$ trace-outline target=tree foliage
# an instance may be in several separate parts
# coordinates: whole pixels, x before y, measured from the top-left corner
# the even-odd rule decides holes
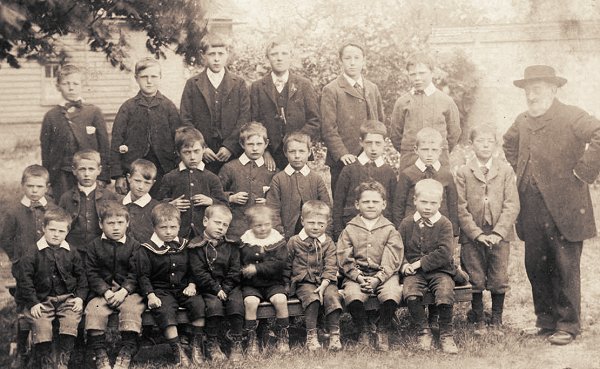
[[[58,46],[62,35],[75,34],[79,40],[86,40],[91,50],[104,52],[111,65],[126,69],[124,62],[127,56],[127,42],[120,26],[126,24],[130,30],[144,31],[147,36],[146,48],[157,57],[164,56],[164,50],[173,46],[175,53],[182,55],[187,63],[193,64],[198,54],[199,41],[205,33],[207,22],[205,16],[209,10],[219,6],[217,1],[209,0],[25,0],[0,0],[0,65],[5,61],[12,67],[19,68],[19,58],[36,59],[40,60],[63,57]]]

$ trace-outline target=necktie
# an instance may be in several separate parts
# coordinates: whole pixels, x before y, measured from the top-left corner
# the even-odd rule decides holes
[[[40,201],[31,201],[30,208],[32,209],[39,208],[43,208],[43,206]]]
[[[425,174],[426,178],[430,179],[434,177],[435,173],[435,170],[432,165],[426,165]]]
[[[433,224],[430,219],[421,217],[419,220],[419,227],[421,228],[425,227],[425,226],[430,228],[433,227]]]
[[[482,166],[481,168],[482,174],[483,172],[484,177],[488,177],[487,176],[489,172],[489,170],[486,166]]]
[[[82,106],[82,104],[81,100],[77,100],[79,101],[70,101],[65,103],[65,107],[68,109],[73,108],[71,107],[79,108],[79,110]]]
[[[356,82],[353,87],[354,87],[357,92],[362,96],[364,96],[364,92],[362,86],[357,82]]]

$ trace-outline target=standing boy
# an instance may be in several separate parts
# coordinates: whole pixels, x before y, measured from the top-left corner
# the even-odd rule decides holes
[[[175,146],[181,161],[178,167],[165,175],[161,184],[159,199],[167,199],[182,212],[181,227],[178,232],[181,237],[190,238],[203,234],[203,221],[205,208],[216,203],[228,204],[219,179],[213,172],[205,170],[205,165],[202,160],[205,144],[204,137],[197,129],[190,127],[182,127],[176,131],[175,140]]]
[[[202,294],[206,307],[206,317],[207,353],[213,361],[220,361],[226,358],[221,350],[219,342],[219,333],[224,322],[223,316],[226,316],[230,326],[230,330],[226,336],[233,343],[230,358],[233,363],[241,360],[242,350],[242,333],[244,318],[244,306],[241,288],[241,280],[239,243],[226,237],[227,229],[232,219],[231,211],[225,205],[213,205],[207,208],[203,221],[205,229],[203,235],[195,238],[189,243],[190,253],[190,265],[199,290]]]
[[[128,229],[128,233],[139,242],[147,242],[150,238],[153,232],[153,228],[151,220],[151,214],[152,210],[159,202],[151,197],[149,191],[153,187],[157,173],[156,166],[150,161],[143,159],[137,159],[130,165],[130,171],[127,176],[129,191],[122,201],[123,205],[127,207],[130,220]]]
[[[403,243],[394,225],[382,215],[386,205],[386,190],[379,182],[369,181],[360,184],[355,190],[356,198],[355,205],[359,213],[347,225],[340,235],[337,245],[337,261],[344,279],[343,284],[345,306],[351,314],[353,322],[359,333],[359,344],[366,347],[370,345],[369,334],[376,334],[377,349],[381,351],[389,351],[389,333],[393,317],[402,295],[402,288],[399,281],[398,271],[404,254]],[[379,311],[366,311],[364,304],[373,293],[381,303]]]
[[[383,213],[387,219],[392,219],[392,202],[397,182],[396,174],[393,168],[385,162],[385,139],[387,135],[387,130],[384,124],[378,121],[367,121],[360,126],[360,144],[362,151],[355,162],[343,167],[335,188],[334,205],[333,209],[334,237],[336,239],[349,221],[357,215],[355,204],[356,196],[353,192],[361,182],[376,181],[382,184],[386,190],[386,198],[390,200]]]
[[[121,335],[120,348],[114,368],[119,369],[128,369],[132,358],[137,351],[137,338],[141,331],[142,325],[142,314],[146,307],[141,296],[137,293],[137,284],[136,265],[133,255],[138,251],[140,244],[134,239],[126,235],[129,222],[129,215],[126,208],[117,202],[112,202],[105,205],[100,213],[100,226],[103,232],[101,237],[95,239],[88,247],[87,252],[86,269],[91,298],[85,310],[85,327],[88,336],[87,343],[94,353],[97,369],[111,369],[108,356],[105,335],[110,315],[117,312],[119,319],[118,329]]]
[[[424,350],[431,350],[433,335],[428,324],[422,299],[428,289],[435,295],[435,303],[439,312],[440,345],[444,353],[457,354],[458,350],[454,341],[452,325],[455,283],[453,277],[455,270],[453,262],[453,254],[454,248],[453,231],[451,222],[439,212],[443,196],[443,187],[441,183],[432,179],[423,179],[416,184],[414,199],[416,210],[413,216],[406,217],[402,222],[399,229],[405,248],[404,258],[401,269],[404,276],[404,294],[412,320],[418,331],[420,347]]]
[[[265,197],[271,181],[275,173],[267,169],[263,155],[269,142],[266,129],[261,123],[251,122],[243,125],[240,131],[240,144],[245,151],[238,159],[225,164],[219,173],[219,177],[229,201],[233,217],[227,232],[228,237],[237,240],[249,228],[244,214],[245,210],[254,205],[267,203]]]
[[[174,144],[175,130],[182,124],[176,107],[171,100],[160,93],[159,88],[162,76],[160,64],[156,59],[147,57],[138,61],[135,66],[135,78],[140,88],[138,94],[121,105],[114,121],[111,138],[111,177],[116,179],[115,189],[121,194],[127,194],[126,175],[130,173],[132,161],[142,158],[153,163],[157,167],[156,184],[152,189],[151,195],[156,196],[163,175],[175,168],[177,160]]]
[[[25,307],[24,313],[32,328],[32,341],[39,356],[42,369],[55,369],[52,351],[53,329],[53,321],[57,318],[60,324],[59,329],[58,356],[57,365],[58,369],[67,369],[74,346],[78,326],[82,316],[84,299],[87,295],[88,289],[84,268],[78,252],[70,247],[69,243],[65,239],[69,230],[71,220],[70,215],[62,209],[56,208],[48,210],[44,216],[44,235],[33,247],[34,251],[24,256],[20,263],[18,284]]]
[[[266,127],[270,141],[269,146],[264,155],[268,170],[272,170],[284,168],[288,163],[285,154],[283,140],[286,135],[296,131],[300,131],[316,139],[320,132],[320,120],[316,94],[310,80],[289,71],[292,57],[292,45],[289,40],[279,39],[270,42],[266,49],[266,56],[271,66],[271,73],[267,74],[263,78],[252,83],[251,88],[251,112],[252,120],[262,123]]]
[[[202,57],[205,65],[204,71],[188,80],[184,88],[181,100],[181,116],[184,124],[193,126],[204,135],[206,142],[203,158],[207,165],[207,169],[216,174],[224,163],[240,155],[241,151],[238,143],[239,127],[250,120],[250,101],[248,92],[244,79],[229,72],[226,67],[228,62],[231,44],[217,34],[209,34],[201,40]]]
[[[311,171],[307,164],[310,153],[311,139],[307,134],[296,132],[286,136],[283,142],[285,153],[289,162],[283,171],[273,177],[267,196],[267,205],[274,210],[273,227],[283,233],[287,240],[302,229],[301,218],[301,211],[303,204],[310,200],[320,200],[331,206],[331,201],[326,186],[321,176]]]
[[[425,127],[431,127],[437,130],[442,136],[442,143],[441,162],[445,165],[449,165],[449,154],[457,144],[461,134],[460,118],[458,109],[452,98],[435,87],[432,81],[434,66],[434,60],[426,54],[419,53],[412,56],[407,62],[406,67],[412,88],[408,93],[400,97],[395,103],[391,119],[391,141],[401,155],[400,162],[400,171],[415,163],[416,155],[413,150],[418,132]]]
[[[363,77],[362,73],[365,62],[365,51],[362,45],[355,42],[349,42],[342,45],[339,51],[339,58],[344,73],[323,88],[321,100],[322,128],[322,136],[328,149],[327,162],[331,171],[331,187],[336,188],[337,179],[343,167],[355,162],[361,149],[359,142],[360,133],[359,128],[366,120],[385,121],[382,98],[377,86]]]
[[[44,117],[40,135],[42,164],[49,172],[53,198],[58,201],[65,192],[77,185],[72,173],[73,155],[78,151],[87,149],[96,150],[100,154],[102,172],[98,174],[100,180],[110,183],[109,163],[109,143],[107,130],[102,111],[96,106],[84,102],[81,96],[82,88],[82,74],[79,68],[74,65],[68,64],[61,67],[57,76],[57,87],[61,94],[64,101],[47,112]]]
[[[474,159],[458,170],[456,177],[456,183],[458,191],[458,210],[461,232],[461,263],[465,271],[469,274],[473,292],[472,305],[476,327],[475,334],[480,335],[486,332],[484,317],[482,294],[485,289],[491,291],[492,307],[491,326],[497,330],[502,324],[502,317],[505,293],[508,289],[508,266],[510,241],[514,240],[514,225],[520,209],[518,193],[512,168],[504,162],[493,157],[497,143],[495,127],[478,126],[471,130],[470,139],[475,155]]]

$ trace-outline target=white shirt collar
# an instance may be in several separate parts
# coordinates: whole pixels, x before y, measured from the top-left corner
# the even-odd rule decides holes
[[[438,212],[428,219],[430,220],[432,224],[434,224],[441,219],[441,214],[438,210]],[[416,210],[413,216],[414,221],[417,222],[422,218],[421,214],[417,211]]]
[[[183,171],[187,169],[188,169],[186,165],[181,160],[178,167],[179,171]],[[200,162],[196,169],[202,171],[204,171],[205,167],[205,163],[203,161],[201,162]],[[192,168],[191,170],[193,170]]]
[[[357,82],[362,89],[364,86],[362,75],[357,79],[356,80],[349,76],[345,73],[343,73],[343,75],[346,79],[350,85],[350,86],[354,87],[354,86]]]
[[[23,196],[23,197],[21,200],[21,204],[25,206],[26,207],[30,207],[31,205],[31,201],[27,196]],[[47,206],[47,200],[45,197],[41,197],[39,201],[42,206]]]
[[[357,158],[360,164],[365,165],[371,161],[367,155],[363,150],[360,155]],[[382,155],[373,161],[376,167],[381,167],[384,163],[385,165],[385,160]]]
[[[433,83],[430,83],[423,91],[426,96],[431,96],[437,89]],[[411,89],[411,94],[415,95],[415,88]]]
[[[50,246],[44,236],[41,239],[37,241],[36,245],[38,249],[40,251],[46,248],[50,247]],[[70,247],[67,241],[63,240],[60,245],[60,247],[70,251]]]
[[[122,204],[125,205],[132,203],[132,202],[137,205],[143,208],[151,202],[152,198],[149,194],[150,193],[147,193],[143,195],[135,201],[132,201],[132,197],[131,192],[128,192],[126,196],[122,199]]]
[[[219,73],[215,73],[210,70],[210,68],[207,68],[207,76],[214,88],[218,88],[222,81],[224,77],[225,73],[225,68],[222,69]]]
[[[415,164],[417,167],[421,172],[425,172],[425,171],[427,168],[426,164],[419,158],[418,158],[415,163]],[[433,168],[437,171],[439,171],[441,167],[441,164],[439,160],[432,164]]]
[[[125,244],[127,239],[127,237],[125,234],[121,239],[117,240],[112,240],[118,242]],[[109,239],[105,234],[106,233],[102,233],[101,238],[101,239],[106,240],[111,240],[113,239]]]
[[[483,166],[481,163],[478,159],[476,159],[479,167],[487,167],[488,170],[491,170],[492,166],[492,158],[490,158]]]
[[[251,159],[247,157],[247,156],[244,152],[239,158],[240,163],[245,166],[245,165],[251,161]],[[265,164],[264,159],[262,156],[258,159],[254,160],[254,161],[257,166],[257,167],[261,167]]]
[[[269,246],[279,242],[285,238],[275,229],[271,229],[271,232],[267,238],[261,239],[256,237],[251,229],[249,229],[239,238],[243,243],[248,244],[254,246]]]
[[[291,176],[297,171],[289,164],[285,167],[284,171],[287,175]],[[307,176],[310,172],[310,168],[306,165],[299,171],[303,176]]]
[[[367,219],[365,218],[361,215],[360,217],[362,221],[363,221],[367,228],[367,229],[372,230],[377,223],[381,217],[381,216],[378,217],[374,219]]]
[[[154,243],[155,245],[160,247],[165,245],[165,242],[159,238],[157,234],[155,233],[153,233],[151,237],[150,241]],[[173,241],[180,243],[181,243],[179,237],[175,237]]]
[[[92,186],[88,187],[84,187],[78,184],[78,187],[79,191],[83,192],[86,196],[88,196],[95,190],[97,186],[96,182],[94,182],[94,183]]]
[[[306,232],[304,228],[302,228],[298,235],[302,241],[306,240],[309,236]],[[324,233],[320,236],[316,238],[321,242],[322,245],[326,240],[326,234]]]
[[[287,71],[280,77],[276,76],[274,72],[271,72],[271,75],[273,83],[275,84],[276,80],[280,79],[281,80],[285,83],[287,83],[289,79],[289,71]]]
[[[82,97],[78,97],[78,98],[72,101],[69,101],[63,98],[61,98],[59,105],[65,108],[68,103],[75,102],[80,101],[78,102],[84,103],[85,101]]]

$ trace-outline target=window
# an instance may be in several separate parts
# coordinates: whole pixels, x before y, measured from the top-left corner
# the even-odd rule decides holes
[[[56,76],[58,72],[59,68],[59,63],[48,63],[43,66],[42,70],[41,93],[41,105],[53,105],[58,104],[61,100],[61,96],[59,92],[56,87]]]

